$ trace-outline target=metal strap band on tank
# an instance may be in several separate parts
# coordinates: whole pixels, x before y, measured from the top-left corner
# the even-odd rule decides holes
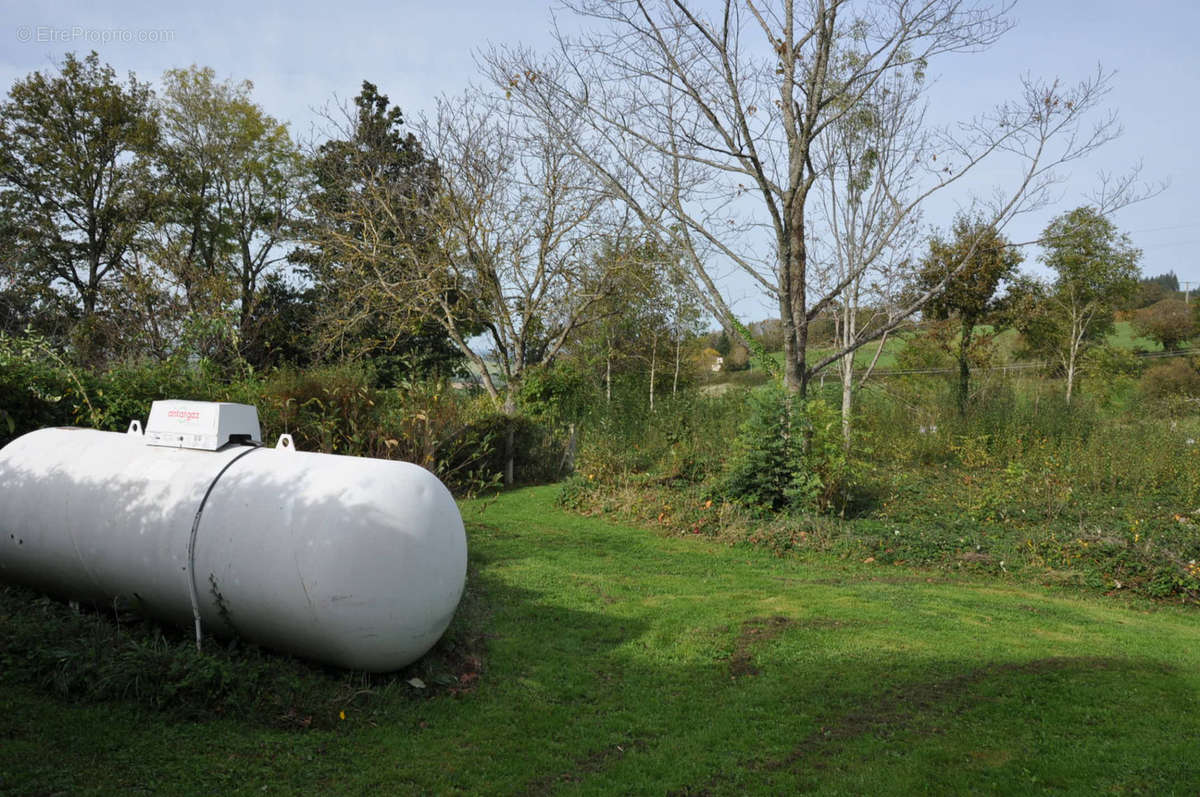
[[[205,505],[216,484],[230,467],[240,459],[261,448],[261,444],[250,444],[249,448],[227,462],[211,481],[197,509],[190,532],[187,551],[190,588],[190,599],[194,620],[197,651],[201,651],[202,635],[201,619],[197,585],[195,575],[195,546],[198,532],[198,528]]]

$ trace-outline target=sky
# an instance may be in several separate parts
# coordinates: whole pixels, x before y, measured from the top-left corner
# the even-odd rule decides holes
[[[288,122],[297,138],[317,134],[320,112],[334,97],[353,98],[365,78],[373,82],[409,115],[431,109],[436,95],[461,91],[476,75],[473,53],[490,44],[525,44],[542,50],[550,45],[551,4],[539,0],[369,3],[362,0],[174,3],[110,0],[104,3],[0,1],[0,85],[5,89],[32,71],[52,69],[65,53],[95,50],[119,72],[133,71],[142,80],[156,81],[165,69],[192,65],[211,66],[219,76],[253,81],[255,98],[270,114]],[[1122,173],[1140,162],[1144,179],[1170,184],[1157,196],[1119,211],[1112,219],[1143,250],[1142,269],[1147,276],[1173,271],[1184,281],[1200,288],[1200,157],[1196,153],[1200,116],[1200,50],[1193,42],[1200,25],[1200,2],[1190,0],[1024,0],[1009,13],[1017,26],[986,53],[952,56],[932,63],[931,117],[939,119],[963,118],[1019,93],[1021,75],[1075,82],[1101,66],[1117,73],[1105,105],[1118,113],[1125,132],[1087,161],[1074,164],[1054,204],[1016,220],[1006,231],[1012,240],[1032,240],[1053,216],[1084,203],[1100,172]],[[925,223],[948,228],[955,208],[944,201],[928,207]],[[734,284],[728,288],[746,318],[769,312]],[[1037,248],[1028,250],[1026,268],[1037,272]]]

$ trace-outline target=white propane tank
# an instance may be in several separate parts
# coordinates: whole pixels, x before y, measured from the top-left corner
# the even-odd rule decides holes
[[[0,578],[75,600],[128,601],[135,609],[177,623],[236,633],[261,645],[336,666],[379,672],[394,670],[419,658],[435,644],[451,621],[465,585],[467,551],[464,525],[450,492],[431,472],[410,463],[295,451],[286,435],[275,448],[241,444],[258,441],[257,413],[245,406],[196,402],[156,402],[145,435],[136,420],[126,434],[75,428],[49,428],[26,434],[0,449]],[[195,434],[176,434],[181,423],[194,423]],[[209,450],[215,433],[221,448]]]

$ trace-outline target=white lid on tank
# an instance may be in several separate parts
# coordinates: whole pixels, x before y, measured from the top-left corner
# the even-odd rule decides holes
[[[261,431],[255,406],[225,402],[208,402],[177,400],[153,401],[144,436],[146,444],[182,448],[216,450],[231,442],[261,442]]]

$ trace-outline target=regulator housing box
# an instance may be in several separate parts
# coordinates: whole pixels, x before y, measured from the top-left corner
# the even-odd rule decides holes
[[[182,448],[216,450],[230,443],[247,442],[261,443],[261,432],[256,407],[236,403],[175,400],[153,401],[144,436],[146,444]]]

